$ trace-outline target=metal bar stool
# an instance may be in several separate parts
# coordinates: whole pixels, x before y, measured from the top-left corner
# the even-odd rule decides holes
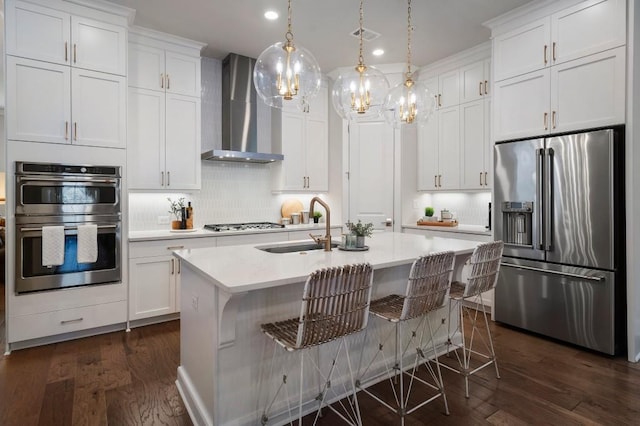
[[[275,342],[274,357],[278,344],[288,352],[299,351],[300,367],[298,409],[298,422],[302,425],[303,405],[304,356],[308,356],[321,379],[318,385],[320,390],[311,400],[318,400],[318,410],[314,420],[315,424],[327,399],[328,393],[332,386],[331,381],[333,374],[340,369],[336,360],[341,351],[345,353],[350,376],[349,383],[352,397],[348,398],[348,407],[339,401],[344,414],[330,405],[326,406],[349,424],[361,424],[347,341],[344,337],[364,329],[367,325],[373,275],[373,268],[367,263],[316,270],[307,279],[304,287],[300,317],[261,325],[262,331]],[[267,402],[262,414],[261,421],[264,426],[275,416],[271,412],[278,395],[284,388],[289,418],[293,418],[287,391],[287,374],[283,373],[275,396]],[[339,341],[327,374],[322,374],[319,361],[319,346],[339,339]],[[309,353],[312,347],[317,347],[317,360],[313,360]]]
[[[440,370],[440,364],[436,355],[436,345],[433,328],[428,317],[429,313],[445,306],[450,286],[455,254],[450,251],[420,257],[414,261],[409,274],[405,295],[397,295],[393,294],[371,302],[370,313],[395,325],[383,339],[381,335],[377,351],[371,360],[359,374],[360,379],[356,382],[356,386],[386,407],[400,416],[403,426],[406,415],[442,396],[447,416],[449,411]],[[381,398],[364,385],[364,381],[374,383],[381,377],[388,378],[394,395],[395,407]],[[409,399],[415,380],[436,391],[436,394],[408,408]],[[384,348],[395,330],[394,363],[390,366],[385,357]],[[372,377],[367,377],[369,370],[375,368],[374,363],[380,354],[387,370]],[[411,333],[408,341],[403,342],[402,324],[409,326],[409,320],[417,319],[417,326]],[[405,371],[403,361],[406,355],[415,355],[412,368]],[[419,365],[424,365],[427,371],[427,381],[416,375]],[[433,351],[434,368],[424,350],[428,347],[429,352]],[[406,393],[404,378],[405,373],[410,379]],[[417,331],[421,330],[420,337]]]
[[[442,363],[443,367],[463,375],[465,379],[465,396],[469,399],[469,376],[493,363],[497,378],[500,378],[492,337],[489,326],[486,308],[481,294],[494,288],[497,281],[504,244],[502,240],[478,245],[474,251],[470,259],[463,268],[462,275],[463,282],[453,282],[451,285],[449,311],[449,326],[450,328],[452,311],[457,307],[459,318],[458,326],[454,332],[460,331],[462,339],[461,344],[454,344],[451,339],[452,335],[449,329],[448,354],[454,352],[458,363],[455,367]],[[472,327],[468,340],[465,335],[464,319],[466,315]],[[481,312],[484,319],[485,331],[478,327],[478,317]],[[477,339],[482,346],[479,351],[473,346]],[[472,355],[476,355],[480,360],[471,365]]]

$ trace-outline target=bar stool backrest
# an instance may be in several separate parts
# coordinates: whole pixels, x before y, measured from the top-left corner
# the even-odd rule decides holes
[[[366,327],[369,311],[373,273],[373,269],[369,263],[363,263],[323,269],[313,272],[307,279],[305,284],[296,342],[296,348],[302,348],[322,344],[359,331]]]
[[[448,251],[420,257],[414,261],[410,271],[402,312],[400,319],[402,321],[418,317],[439,308],[443,306],[447,298],[451,282],[451,276],[453,269],[455,256],[452,251]]]
[[[470,270],[463,297],[474,296],[494,288],[497,281],[503,249],[504,245],[502,241],[493,241],[495,242],[484,243],[477,246],[472,254],[469,265]]]

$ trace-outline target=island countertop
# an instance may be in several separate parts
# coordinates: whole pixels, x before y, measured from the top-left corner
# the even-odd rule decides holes
[[[454,251],[457,255],[470,254],[479,243],[473,241],[388,232],[380,232],[365,240],[370,249],[366,251],[345,251],[335,248],[330,252],[318,250],[280,254],[263,251],[258,248],[292,244],[290,242],[267,244],[255,244],[234,246],[178,250],[173,253],[226,292],[231,294],[269,288],[304,281],[309,274],[318,269],[348,264],[368,262],[376,269],[397,266],[411,263],[419,256],[442,251]]]

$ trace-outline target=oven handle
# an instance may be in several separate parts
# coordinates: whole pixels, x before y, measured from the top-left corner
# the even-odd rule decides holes
[[[109,183],[116,183],[119,181],[116,179],[107,179],[79,177],[66,177],[62,178],[52,177],[33,177],[19,177],[17,178],[19,182],[28,181],[58,182],[70,182]]]
[[[42,227],[34,227],[36,228],[31,227],[27,227],[25,228],[20,228],[20,231],[23,232],[42,231]],[[97,228],[100,229],[106,229],[115,228],[118,226],[114,224],[115,225],[98,225]],[[72,230],[76,229],[77,231],[77,226],[71,227],[66,227],[65,225],[64,230]]]

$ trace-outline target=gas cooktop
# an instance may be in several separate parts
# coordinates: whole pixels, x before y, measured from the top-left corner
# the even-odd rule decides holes
[[[284,228],[284,225],[270,222],[251,222],[247,223],[225,224],[208,224],[203,227],[216,232],[225,231],[233,231],[252,230],[271,229]]]

